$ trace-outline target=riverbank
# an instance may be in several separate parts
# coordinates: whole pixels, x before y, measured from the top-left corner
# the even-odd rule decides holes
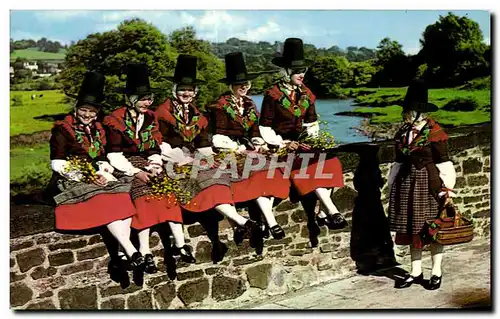
[[[438,106],[440,110],[429,115],[443,126],[450,127],[479,124],[491,121],[491,77],[471,81],[459,87],[453,88],[429,89],[429,102]],[[355,98],[354,102],[357,107],[348,113],[344,112],[335,114],[337,115],[359,116],[367,119],[362,121],[358,131],[365,136],[375,136],[376,139],[391,138],[401,124],[401,116],[402,106],[407,88],[382,88],[378,89],[368,88],[345,88],[345,92]]]

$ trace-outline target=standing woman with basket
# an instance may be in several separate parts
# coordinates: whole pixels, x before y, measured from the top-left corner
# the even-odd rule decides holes
[[[160,147],[162,140],[157,119],[153,111],[149,110],[154,98],[153,94],[160,89],[150,88],[148,69],[146,65],[141,63],[128,64],[126,87],[117,90],[125,95],[125,105],[113,112],[105,118],[104,123],[107,128],[109,144],[108,158],[112,166],[126,175],[135,177],[132,183],[131,196],[137,211],[132,221],[132,227],[138,231],[140,251],[145,257],[145,273],[154,273],[158,270],[149,247],[150,227],[161,223],[168,222],[177,247],[182,247],[179,252],[186,262],[195,262],[189,247],[185,245],[181,210],[174,195],[169,194],[160,199],[154,198],[154,194],[151,181],[152,177],[164,174]]]
[[[50,140],[50,151],[51,167],[55,173],[52,181],[57,187],[57,193],[54,199],[56,204],[55,213],[55,220],[56,228],[62,230],[83,230],[105,225],[123,248],[132,268],[140,268],[144,266],[144,258],[136,249],[130,240],[130,227],[132,217],[135,213],[135,209],[129,195],[132,178],[125,176],[118,178],[114,175],[114,169],[106,160],[105,150],[107,143],[105,131],[101,123],[97,121],[97,115],[102,106],[105,78],[102,74],[95,72],[86,72],[78,96],[69,95],[77,99],[74,112],[68,115],[61,121],[55,123]],[[116,256],[111,256],[111,263],[117,265],[122,264]]]
[[[392,165],[389,175],[388,183],[390,191],[389,216],[390,231],[396,232],[395,243],[399,245],[410,245],[411,259],[411,273],[404,278],[396,281],[395,288],[402,288],[410,287],[413,283],[424,283],[421,262],[422,248],[430,242],[426,239],[426,220],[437,218],[441,209],[455,194],[451,191],[455,185],[456,175],[455,168],[449,157],[447,144],[448,136],[435,121],[427,117],[425,113],[438,111],[438,106],[428,102],[428,90],[424,82],[420,80],[416,80],[409,85],[403,104],[403,119],[405,123],[395,136],[396,144],[396,162]],[[442,279],[441,266],[443,254],[443,245],[433,242],[431,246],[432,266],[431,277],[426,288],[433,290],[440,287]]]

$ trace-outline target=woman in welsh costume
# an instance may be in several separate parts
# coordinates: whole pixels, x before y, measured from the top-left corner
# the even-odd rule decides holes
[[[265,92],[261,110],[260,125],[260,132],[266,143],[288,148],[292,151],[299,149],[299,137],[304,136],[317,137],[319,132],[318,117],[315,108],[315,96],[303,83],[305,74],[310,61],[304,59],[303,40],[295,38],[287,38],[285,42],[282,56],[273,58],[272,63],[279,66],[282,79],[271,88]],[[331,194],[334,187],[344,187],[342,168],[339,159],[331,156],[323,162],[323,174],[333,174],[333,178],[315,177],[319,162],[316,154],[307,167],[308,178],[300,178],[300,161],[296,160],[290,177],[294,192],[297,193],[308,216],[313,216],[316,204],[318,198],[326,209],[326,214],[322,213],[317,218],[321,224],[325,224],[331,229],[345,228],[347,223],[332,201]],[[313,246],[317,245],[317,236],[320,230],[313,217],[308,220],[311,242]]]
[[[259,115],[254,102],[247,94],[251,86],[251,80],[257,77],[262,73],[248,73],[241,51],[225,55],[226,77],[219,81],[228,85],[230,90],[227,94],[223,94],[210,108],[212,115],[214,128],[213,143],[214,147],[220,150],[239,152],[243,154],[267,149],[265,143],[260,135],[258,127]],[[268,224],[273,237],[279,239],[285,236],[283,229],[277,223],[272,210],[274,198],[284,199],[288,197],[290,185],[289,180],[283,177],[281,169],[274,169],[274,176],[268,179],[269,161],[261,170],[251,171],[248,177],[242,177],[232,183],[233,198],[236,203],[241,203],[255,200],[263,214]]]
[[[415,80],[409,87],[403,103],[403,117],[405,124],[395,135],[396,147],[396,161],[391,168],[388,181],[390,191],[389,216],[389,226],[391,231],[396,232],[395,243],[399,245],[410,245],[411,259],[411,273],[401,280],[396,281],[395,288],[408,288],[414,283],[423,283],[423,276],[421,263],[422,247],[429,243],[424,236],[426,220],[438,218],[440,209],[449,198],[455,195],[451,190],[454,186],[456,178],[455,168],[449,157],[447,143],[448,137],[441,127],[433,120],[427,117],[425,113],[437,111],[438,107],[428,101],[428,89],[423,81]],[[441,264],[443,253],[443,246],[437,243],[431,243],[432,268],[431,277],[427,285],[427,289],[438,289],[442,283]]]
[[[161,151],[160,147],[162,139],[155,113],[149,109],[153,101],[153,94],[159,90],[150,87],[148,69],[146,65],[141,63],[128,64],[126,87],[117,90],[125,95],[125,106],[117,109],[103,120],[107,130],[108,142],[108,159],[114,168],[128,176],[134,176],[131,191],[131,196],[136,209],[136,214],[132,221],[132,227],[138,231],[140,251],[144,256],[146,265],[144,269],[146,273],[155,273],[157,269],[149,245],[150,227],[167,221],[177,246],[183,247],[181,254],[185,262],[194,262],[190,249],[184,242],[181,208],[172,194],[165,195],[159,199],[155,197],[151,182],[152,178],[163,174]]]
[[[198,109],[194,101],[200,85],[207,83],[196,78],[197,57],[188,55],[179,55],[176,66],[174,76],[169,78],[174,84],[172,90],[172,96],[159,106],[156,111],[163,139],[161,147],[164,160],[179,165],[192,163],[196,156],[195,152],[200,152],[204,156],[213,156],[212,145],[209,136],[209,125],[208,120]],[[238,214],[235,208],[231,188],[230,175],[226,173],[217,178],[213,176],[217,173],[217,168],[207,169],[203,168],[197,171],[196,179],[194,179],[195,186],[191,190],[193,198],[187,203],[180,206],[188,212],[193,214],[200,213],[211,213],[213,208],[242,227],[242,232],[248,231],[252,234],[258,231],[257,225],[251,221]],[[213,244],[212,253],[213,262],[221,261],[227,250],[226,246],[218,240],[218,233],[211,234],[207,228]],[[217,216],[211,216],[216,223]]]
[[[118,179],[113,175],[114,169],[106,160],[105,149],[107,145],[107,137],[102,125],[96,119],[104,97],[103,93],[105,78],[102,74],[95,72],[86,72],[78,96],[73,96],[76,100],[74,113],[68,115],[61,121],[55,122],[50,141],[50,151],[51,167],[56,174],[55,181],[59,192],[54,198],[56,205],[55,212],[56,228],[62,230],[83,230],[105,225],[123,248],[133,268],[141,268],[144,264],[144,258],[136,249],[130,240],[130,229],[132,217],[135,213],[135,209],[129,195],[131,178],[123,177]]]

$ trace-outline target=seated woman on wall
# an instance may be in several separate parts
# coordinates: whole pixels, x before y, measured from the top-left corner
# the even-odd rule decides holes
[[[181,165],[193,163],[196,151],[208,156],[213,155],[212,146],[209,136],[209,126],[208,120],[198,109],[194,101],[200,85],[207,83],[196,78],[197,57],[188,55],[179,55],[177,62],[174,76],[169,78],[174,84],[172,88],[172,97],[168,99],[155,110],[158,117],[160,131],[163,137],[163,141],[161,145],[162,155],[165,161]],[[196,187],[192,188],[193,197],[188,203],[180,206],[190,213],[209,213],[213,222],[218,223],[218,216],[213,216],[213,208],[238,224],[242,229],[238,234],[248,231],[253,234],[259,231],[254,222],[247,219],[237,213],[234,204],[229,174],[224,174],[218,178],[214,178],[217,168],[199,170],[195,179]],[[218,227],[214,227],[215,231],[206,230],[213,244],[212,253],[213,262],[221,261],[227,251],[226,245],[220,242],[217,231]],[[205,226],[213,223],[201,223]],[[236,237],[236,241],[243,240]]]
[[[117,109],[103,120],[107,130],[108,142],[108,159],[113,167],[126,175],[135,177],[132,183],[131,196],[137,212],[132,221],[132,227],[138,231],[140,251],[145,256],[145,273],[153,273],[158,270],[149,246],[150,228],[155,225],[167,222],[172,232],[177,250],[184,261],[194,263],[195,259],[192,255],[189,246],[185,245],[181,210],[174,195],[165,196],[160,199],[153,198],[153,190],[150,179],[163,173],[161,153],[160,147],[162,139],[155,113],[147,108],[153,103],[153,94],[159,90],[150,87],[148,68],[144,63],[128,64],[126,87],[117,90],[125,95],[125,106]]]
[[[55,123],[50,140],[50,150],[51,166],[55,174],[53,180],[57,186],[58,194],[53,198],[56,204],[55,215],[56,228],[62,230],[83,230],[105,225],[123,248],[133,269],[141,269],[144,265],[144,258],[136,249],[130,240],[130,228],[132,217],[136,212],[129,194],[132,179],[128,177],[117,178],[113,175],[114,169],[106,160],[105,149],[107,145],[106,133],[101,124],[96,120],[104,97],[103,93],[105,77],[97,72],[86,72],[78,96],[69,95],[77,99],[74,111],[62,120]]]
[[[310,61],[304,59],[303,40],[295,38],[287,38],[285,42],[282,56],[273,58],[272,63],[280,67],[282,79],[266,92],[262,104],[260,122],[260,132],[264,140],[269,144],[285,147],[292,151],[299,149],[299,137],[305,134],[309,136],[317,136],[319,132],[318,117],[315,108],[315,95],[302,83]],[[316,178],[315,174],[319,163],[317,159],[311,161],[307,168],[308,178],[300,178],[300,161],[296,161],[290,177],[294,190],[298,195],[309,218],[308,223],[311,239],[313,246],[317,245],[316,238],[319,233],[319,229],[314,220],[314,213],[317,197],[327,210],[325,215],[317,218],[331,229],[345,228],[347,223],[332,201],[331,194],[334,187],[344,187],[342,167],[338,158],[331,157],[324,161],[323,174],[333,174],[333,178]],[[314,191],[315,196],[311,196]]]
[[[423,283],[423,276],[421,264],[422,247],[430,243],[432,262],[431,276],[427,288],[432,290],[440,287],[442,278],[441,265],[443,254],[443,246],[435,242],[431,243],[423,239],[425,225],[427,220],[437,218],[441,208],[450,197],[456,195],[451,192],[455,184],[456,178],[455,168],[449,157],[447,144],[448,136],[435,121],[424,114],[438,110],[437,106],[428,102],[428,91],[424,81],[416,80],[409,87],[403,103],[403,109],[402,116],[405,123],[395,136],[396,146],[396,161],[391,168],[388,181],[390,192],[389,211],[388,215],[390,231],[396,232],[395,243],[399,245],[409,245],[411,254],[411,274],[396,282],[395,288],[408,288],[414,283]]]
[[[242,153],[265,150],[265,142],[260,136],[258,125],[259,115],[254,102],[247,94],[251,86],[251,81],[263,73],[248,73],[241,51],[225,55],[226,77],[219,81],[229,85],[230,92],[224,94],[209,108],[212,117],[214,129],[213,144],[217,149],[234,151]],[[284,231],[277,223],[272,210],[274,198],[287,199],[291,182],[283,176],[281,169],[275,169],[273,178],[268,178],[269,161],[264,168],[250,173],[249,178],[243,178],[232,183],[233,198],[236,203],[240,203],[255,200],[264,215],[273,237],[279,239],[285,236]]]

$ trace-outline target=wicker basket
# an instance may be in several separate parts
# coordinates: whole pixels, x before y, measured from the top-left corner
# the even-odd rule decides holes
[[[451,245],[469,242],[473,239],[473,225],[472,221],[462,216],[457,207],[451,203],[442,208],[439,219],[437,220],[428,220],[427,222],[429,226],[433,223],[438,221],[441,224],[435,238],[436,242],[443,245]],[[448,217],[451,213],[453,213],[453,217]]]

